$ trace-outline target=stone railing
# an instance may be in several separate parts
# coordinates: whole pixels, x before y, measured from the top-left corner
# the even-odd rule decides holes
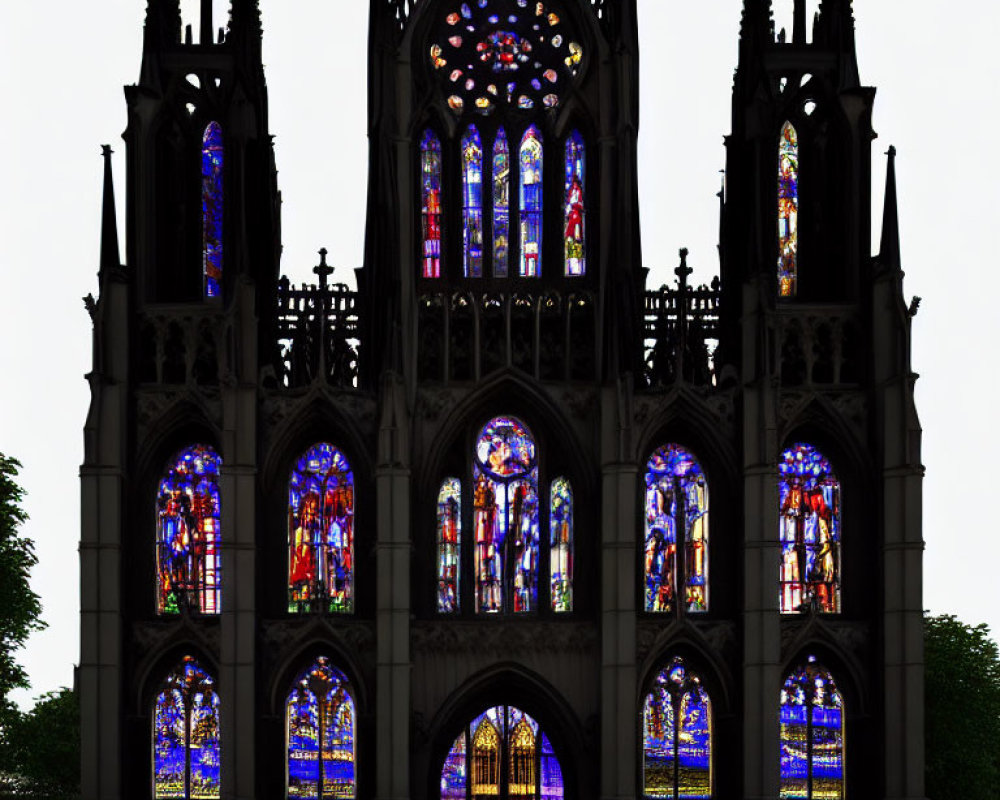
[[[783,386],[857,384],[861,378],[862,361],[860,351],[860,323],[856,309],[831,306],[790,305],[777,309],[776,318],[779,351],[777,360],[781,367],[781,382]]]
[[[137,366],[139,382],[147,384],[212,386],[218,384],[226,368],[224,361],[225,343],[228,333],[228,323],[217,306],[181,306],[164,305],[148,307],[140,317]]]

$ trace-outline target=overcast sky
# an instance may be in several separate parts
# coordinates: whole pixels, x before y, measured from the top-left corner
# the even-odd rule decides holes
[[[36,542],[40,563],[33,576],[49,627],[20,655],[34,686],[18,700],[71,683],[78,652],[79,467],[89,394],[84,376],[90,369],[90,323],[80,298],[97,290],[102,142],[115,146],[120,228],[124,236],[124,85],[138,80],[144,0],[31,1],[6,2],[0,34],[0,90],[5,112],[0,139],[3,160],[0,227],[0,451],[22,461],[29,534]],[[1000,229],[994,185],[999,177],[996,43],[1000,29],[1000,4],[983,0],[953,0],[946,13],[931,0],[856,0],[862,81],[877,88],[874,182],[876,243],[880,226],[885,149],[897,145],[906,293],[925,298],[915,325],[914,352],[918,406],[925,431],[925,606],[1000,630],[1000,530],[968,508],[973,499],[986,505],[996,490],[990,471],[1000,440],[992,415],[998,400],[994,345],[999,340],[995,233]],[[327,247],[343,279],[361,263],[366,189],[365,59],[367,8],[366,0],[262,0],[271,115],[283,200],[284,271],[295,281],[310,279],[318,248]],[[642,115],[640,165],[644,258],[653,286],[672,279],[678,247],[689,247],[697,279],[707,281],[717,272],[718,188],[724,157],[722,138],[729,130],[730,93],[737,52],[741,0],[639,0],[642,37]],[[775,3],[778,25],[790,28],[791,0]]]

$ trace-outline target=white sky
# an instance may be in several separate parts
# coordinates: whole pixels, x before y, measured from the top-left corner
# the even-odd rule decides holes
[[[20,656],[34,684],[28,697],[70,683],[78,657],[79,466],[89,393],[83,375],[90,370],[90,325],[80,297],[97,289],[101,175],[100,143],[114,145],[120,229],[124,237],[124,130],[127,115],[121,86],[138,78],[144,9],[143,0],[89,0],[82,2],[8,2],[0,32],[0,94],[5,112],[0,141],[5,166],[0,183],[0,336],[0,451],[20,459],[30,521],[25,532],[36,540],[40,563],[33,576],[49,627]],[[946,14],[931,0],[856,0],[862,81],[877,87],[874,183],[875,242],[880,228],[885,149],[897,147],[906,292],[925,298],[915,323],[914,368],[919,372],[918,405],[924,427],[926,575],[925,605],[934,613],[952,612],[970,623],[987,622],[1000,631],[997,575],[1000,535],[965,506],[978,497],[986,505],[995,490],[990,471],[1000,435],[989,419],[998,396],[992,344],[1000,339],[996,301],[995,234],[1000,222],[992,184],[999,176],[996,51],[1000,5],[986,0],[957,0]],[[331,262],[346,271],[362,263],[367,155],[365,92],[367,3],[363,0],[262,0],[271,115],[283,196],[284,271],[295,281],[309,279],[319,246],[330,248]],[[640,170],[645,266],[652,268],[651,286],[672,279],[678,248],[688,246],[699,282],[716,274],[717,200],[741,7],[739,0],[639,0],[643,48]],[[778,24],[787,25],[792,0],[777,0]]]

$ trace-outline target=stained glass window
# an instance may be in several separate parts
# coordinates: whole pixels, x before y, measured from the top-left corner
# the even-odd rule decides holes
[[[442,800],[477,800],[500,797],[528,800],[561,800],[565,795],[562,769],[549,739],[532,717],[514,706],[496,706],[488,709],[474,719],[459,735],[446,758],[442,769],[440,786]]]
[[[158,692],[153,713],[153,778],[155,798],[182,798],[186,800],[214,800],[221,797],[219,735],[219,701],[214,681],[199,665],[193,657],[188,656],[169,674]]]
[[[476,612],[498,613],[511,608],[516,614],[537,609],[537,576],[539,541],[538,478],[535,443],[524,424],[512,417],[496,417],[484,427],[477,441],[473,471],[476,592]]]
[[[582,136],[578,131],[573,131],[567,140],[565,162],[565,201],[564,205],[565,223],[565,275],[570,276],[580,276],[586,273],[585,244],[585,148]]]
[[[483,273],[483,152],[481,138],[475,126],[470,126],[462,140],[464,251],[464,277],[481,277]]]
[[[429,128],[424,133],[421,145],[422,237],[422,252],[423,278],[436,278],[441,276],[442,184],[442,154],[440,140]]]
[[[321,609],[342,613],[353,612],[354,591],[354,482],[352,469],[345,456],[332,444],[322,443],[311,447],[297,462],[289,482],[289,611],[293,613]]]
[[[583,57],[583,49],[553,3],[530,0],[471,0],[453,6],[440,20],[436,37],[428,51],[430,62],[437,74],[450,108],[457,116],[466,113],[491,114],[498,108],[538,109],[555,107],[577,73]]]
[[[779,293],[781,297],[790,298],[796,296],[797,286],[798,214],[799,204],[799,149],[797,131],[791,123],[786,122],[782,129],[779,150],[778,189],[778,271]]]
[[[712,719],[711,702],[697,675],[690,671],[682,658],[676,656],[669,667],[660,672],[645,702],[643,725],[643,781],[645,798],[677,800],[700,800],[712,797],[713,783],[712,760]]]
[[[521,249],[519,274],[523,277],[536,277],[540,275],[542,246],[542,194],[543,150],[540,133],[535,126],[530,126],[522,139],[520,150],[520,219],[521,230],[520,241]]]
[[[221,287],[223,260],[223,231],[224,185],[223,180],[224,152],[221,126],[213,120],[206,128],[203,135],[202,158],[203,259],[204,291],[206,297],[217,297],[221,295]]]
[[[459,610],[459,574],[461,535],[461,482],[454,478],[448,478],[443,482],[438,496],[437,511],[438,550],[437,558],[438,568],[438,612],[451,613]]]
[[[219,483],[221,460],[212,448],[202,445],[194,445],[181,451],[170,461],[170,465],[160,482],[156,507],[157,519],[157,611],[161,614],[178,614],[184,606],[190,613],[217,614],[220,610],[220,500]]]
[[[840,485],[828,460],[813,445],[798,443],[784,451],[779,466],[780,534],[782,553],[780,572],[780,606],[783,613],[805,612],[813,606],[821,613],[836,613],[840,612],[841,556]]]
[[[573,577],[573,495],[570,483],[566,478],[560,477],[553,481],[551,488],[550,521],[550,548],[551,594],[552,610],[558,613],[572,611],[573,605],[572,581]]]
[[[355,730],[355,708],[347,678],[323,656],[298,676],[286,702],[287,742],[287,798],[354,800],[357,786]]]
[[[510,159],[509,148],[505,132],[500,127],[495,139],[493,153],[493,273],[495,277],[506,277],[508,273],[509,243]]]
[[[657,450],[647,463],[646,478],[644,562],[645,611],[655,613],[672,611],[677,601],[678,586],[682,586],[684,606],[688,612],[703,612],[708,610],[709,538],[709,502],[707,482],[701,465],[691,453],[679,445],[669,444]]]
[[[812,656],[788,677],[781,692],[780,724],[781,780],[780,797],[789,800],[843,800],[845,783],[843,700],[830,673]]]

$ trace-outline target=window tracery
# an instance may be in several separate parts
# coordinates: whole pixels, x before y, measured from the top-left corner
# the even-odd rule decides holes
[[[286,701],[287,751],[286,797],[313,800],[333,798],[340,800],[353,800],[357,794],[355,707],[349,684],[343,673],[329,663],[329,659],[320,657],[297,677]]]
[[[844,758],[844,703],[831,674],[812,655],[788,676],[781,691],[780,726],[781,778],[780,798],[791,800],[843,800],[845,785]]]
[[[219,701],[213,678],[204,671],[193,657],[187,656],[164,680],[155,700],[153,718],[153,781],[155,798],[181,798],[185,800],[218,800],[221,795],[219,735]]]
[[[333,444],[321,443],[312,447],[298,460],[289,480],[289,611],[293,613],[321,609],[336,613],[352,613],[354,601],[354,475],[347,458]]]
[[[692,613],[708,611],[709,539],[709,502],[707,481],[703,469],[693,454],[679,445],[669,444],[654,452],[647,464],[646,475],[644,562],[645,610],[651,613],[666,613],[674,610],[680,587],[686,612]]]
[[[500,127],[496,136],[493,153],[493,276],[501,279],[507,276],[510,247],[509,217],[510,191],[510,160],[509,147],[504,129]]]
[[[778,272],[779,296],[783,298],[794,298],[797,291],[798,214],[799,208],[799,147],[797,130],[790,122],[786,122],[782,128],[779,146],[778,167]]]
[[[214,121],[209,123],[203,134],[202,153],[202,192],[204,296],[210,298],[221,296],[221,285],[223,264],[224,154],[222,131],[220,124]]]
[[[643,719],[643,796],[652,800],[694,800],[713,797],[712,711],[710,699],[698,676],[689,669],[683,658],[675,657],[670,665],[657,675],[652,691],[646,696]]]
[[[840,485],[828,460],[813,445],[798,443],[784,451],[779,466],[780,537],[782,550],[780,573],[780,606],[782,613],[805,612],[814,606],[820,613],[839,613],[841,600],[841,512]]]
[[[170,466],[160,481],[156,505],[157,523],[157,612],[161,614],[175,614],[184,609],[201,614],[217,614],[220,610],[221,572],[220,545],[220,498],[219,483],[221,459],[212,448],[204,445],[194,445],[180,451],[170,462]]]

